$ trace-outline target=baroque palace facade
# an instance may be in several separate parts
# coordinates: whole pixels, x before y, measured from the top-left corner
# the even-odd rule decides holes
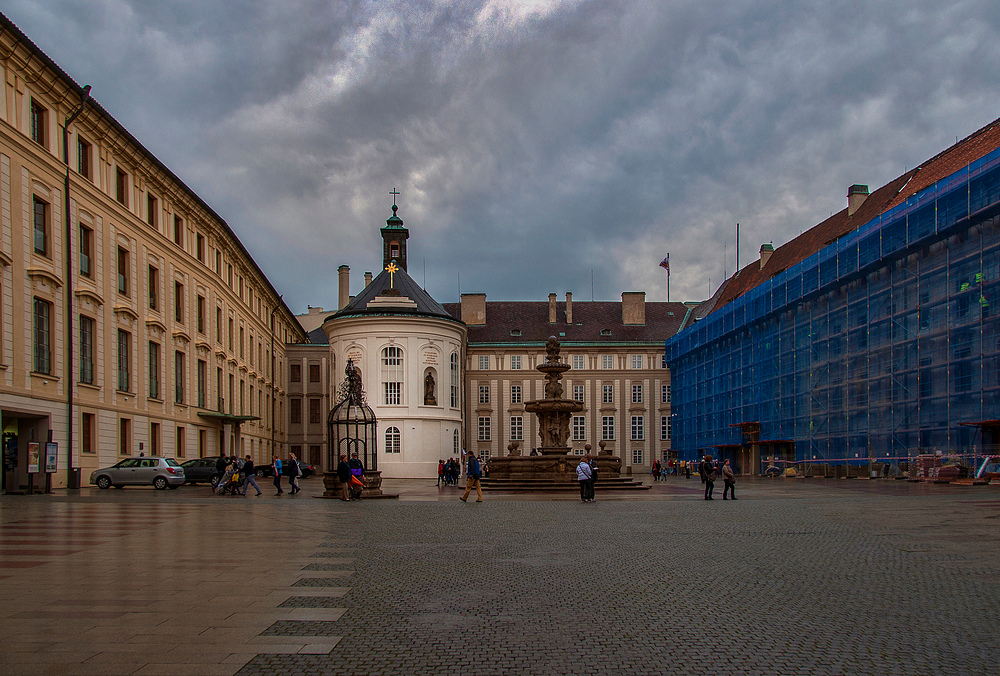
[[[181,458],[236,452],[262,460],[285,450],[285,344],[303,342],[306,334],[227,223],[94,101],[84,101],[89,95],[8,20],[0,14],[0,319],[0,411],[3,433],[3,490],[77,485],[92,470],[141,453]],[[56,466],[45,469],[46,444],[56,444]],[[29,478],[29,464],[37,451],[42,456],[38,473]]]

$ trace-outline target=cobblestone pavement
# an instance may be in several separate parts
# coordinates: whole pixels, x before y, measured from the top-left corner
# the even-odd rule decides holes
[[[89,491],[52,496],[3,496],[0,504],[0,674],[482,674],[995,674],[1000,660],[1000,537],[1000,487],[927,486],[893,481],[784,480],[740,481],[738,502],[706,503],[696,480],[672,479],[640,494],[605,496],[588,505],[571,496],[487,495],[483,504],[458,502],[459,489],[437,489],[426,482],[385,482],[401,499],[344,503],[310,499],[321,490],[319,483],[303,482],[304,493],[292,498],[210,498],[201,489]]]

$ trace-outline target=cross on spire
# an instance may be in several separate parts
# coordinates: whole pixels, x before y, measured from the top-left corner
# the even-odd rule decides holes
[[[396,207],[396,196],[400,195],[401,193],[397,191],[393,187],[393,191],[392,191],[388,194],[393,195],[393,207]]]

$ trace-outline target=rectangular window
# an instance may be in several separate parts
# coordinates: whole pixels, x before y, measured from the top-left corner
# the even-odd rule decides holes
[[[669,403],[669,386],[665,384],[661,384],[661,403]]]
[[[129,296],[129,253],[124,247],[118,247],[117,252],[117,269],[118,293],[125,296]]]
[[[186,428],[182,426],[176,426],[176,457],[182,458],[186,457]]]
[[[522,367],[522,356],[518,355],[513,355],[510,359],[511,370],[520,370]]]
[[[512,385],[510,389],[510,404],[518,404],[522,403],[522,385]]]
[[[584,402],[584,385],[573,385],[573,400],[579,402]]]
[[[148,296],[149,308],[154,311],[158,310],[159,269],[149,265],[148,272]]]
[[[150,422],[149,449],[149,453],[152,457],[156,457],[160,455],[161,426],[160,423],[154,422]]]
[[[667,367],[666,357],[664,353],[663,355],[660,355],[660,368],[662,369],[666,369]]]
[[[196,256],[199,261],[203,263],[205,262],[205,239],[203,235],[197,233],[196,238]]]
[[[131,420],[123,418],[119,422],[119,436],[118,451],[119,455],[129,455],[131,448]]]
[[[147,207],[146,220],[148,225],[157,230],[158,201],[156,197],[150,193],[147,193]]]
[[[149,379],[149,398],[154,399],[160,399],[160,393],[159,387],[160,379],[160,345],[155,342],[149,342],[148,347],[148,355],[149,363],[148,367]]]
[[[52,350],[51,339],[51,304],[35,297],[33,304],[34,311],[33,342],[33,369],[35,373],[51,374],[51,354]]]
[[[197,406],[201,408],[205,408],[207,399],[207,363],[203,360],[198,360],[197,365]]]
[[[92,262],[93,254],[93,231],[81,224],[79,227],[79,264],[81,276],[90,278],[93,274]]]
[[[631,440],[644,440],[644,416],[631,416]]]
[[[81,315],[79,319],[80,323],[80,373],[79,377],[81,383],[93,384],[94,380],[94,319]]]
[[[614,369],[614,355],[601,355],[602,370],[610,370]]]
[[[95,432],[95,414],[89,413],[82,413],[81,418],[81,451],[84,453],[95,453],[95,448],[94,438]]]
[[[582,370],[585,368],[584,355],[573,355],[572,360],[572,368],[575,370]]]
[[[297,398],[293,398],[289,400],[289,404],[290,424],[301,424],[302,414],[302,400]]]
[[[33,221],[34,243],[34,252],[44,256],[49,256],[48,242],[49,244],[48,229],[48,203],[40,199],[36,196],[33,196]]]
[[[220,250],[216,250],[215,255],[215,260],[216,262],[215,267],[215,273],[221,277],[222,273],[222,255]]]
[[[489,370],[489,364],[490,360],[489,355],[478,355],[478,364],[479,370]]]
[[[602,438],[605,440],[615,440],[615,420],[614,416],[602,416]]]
[[[486,404],[490,403],[490,385],[479,385],[479,404]]]
[[[643,386],[640,384],[633,384],[631,390],[632,388],[632,395],[631,399],[632,403],[643,403]]]
[[[290,382],[297,383],[301,382],[301,364],[290,364]]]
[[[661,429],[660,440],[666,441],[670,440],[671,436],[671,422],[669,416],[661,416],[660,420],[661,424]]]
[[[175,281],[174,290],[175,312],[175,321],[178,323],[184,323],[184,285]]]
[[[198,432],[198,457],[206,457],[207,451],[207,430],[201,429]]]
[[[612,385],[606,384],[602,386],[602,403],[614,403],[614,386]]]
[[[244,359],[245,337],[245,333],[244,328],[242,325],[239,330],[239,355],[240,359]]]
[[[643,464],[643,449],[639,448],[632,450],[632,465],[639,465]]]
[[[572,439],[577,441],[586,439],[586,420],[585,416],[573,416],[572,421]]]
[[[46,139],[46,131],[47,109],[31,98],[30,107],[31,136],[34,141],[47,148]]]
[[[128,207],[128,174],[119,168],[116,168],[116,200],[121,204]]]
[[[631,369],[643,369],[643,359],[642,355],[631,355]]]
[[[198,333],[205,334],[206,299],[202,296],[197,296],[197,329]]]
[[[77,142],[77,170],[79,174],[92,181],[91,163],[91,158],[92,146],[78,135]]]
[[[402,383],[398,382],[384,382],[384,400],[386,405],[401,405],[401,387]]]
[[[309,420],[310,424],[320,424],[321,420],[320,399],[314,398],[309,399]]]
[[[314,383],[320,383],[320,365],[316,364],[309,364],[309,382]]]
[[[175,402],[181,404],[185,403],[186,378],[185,367],[185,354],[180,351],[175,351]]]
[[[117,390],[123,392],[130,392],[130,370],[131,348],[131,334],[124,330],[119,329],[117,339],[118,352],[117,367],[118,376],[117,381]]]
[[[480,416],[478,419],[478,441],[491,441],[491,417],[487,416]]]
[[[222,332],[223,316],[222,309],[217,307],[216,314],[216,337],[217,343],[222,344]]]
[[[173,222],[173,241],[179,246],[183,248],[184,244],[184,222],[182,218],[176,215],[175,214]]]
[[[523,416],[512,416],[510,419],[510,439],[514,441],[519,441],[523,440]]]
[[[235,343],[235,337],[234,320],[231,318],[229,318],[228,323],[228,347],[230,352],[234,351]]]

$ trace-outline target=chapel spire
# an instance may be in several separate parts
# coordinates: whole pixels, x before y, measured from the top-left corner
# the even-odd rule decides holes
[[[401,194],[394,189],[389,194],[393,195],[392,214],[386,221],[386,227],[380,230],[383,240],[383,269],[387,268],[391,262],[395,261],[398,268],[407,271],[406,242],[408,235],[408,231],[404,226],[404,222],[397,214],[396,196]]]

